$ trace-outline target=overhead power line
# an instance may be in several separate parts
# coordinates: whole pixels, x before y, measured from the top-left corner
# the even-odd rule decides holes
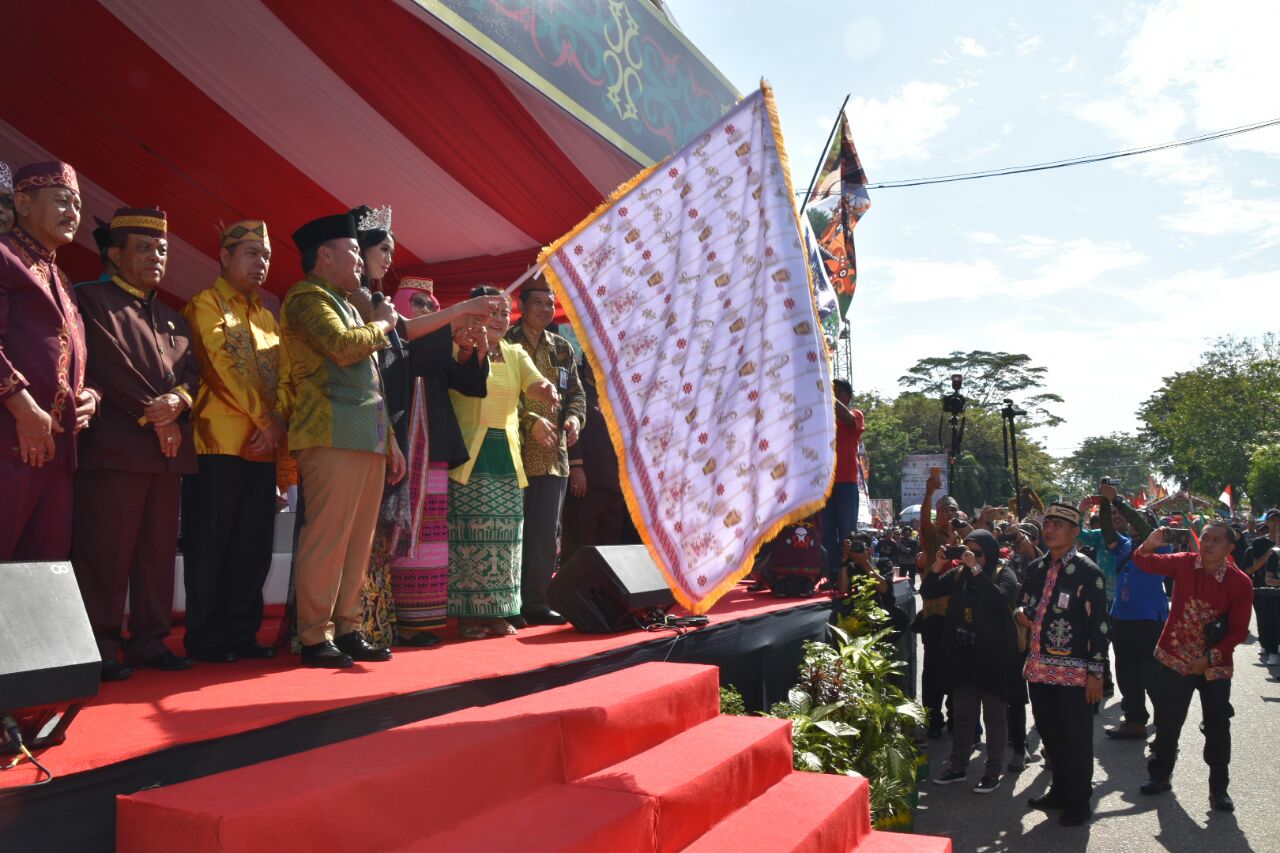
[[[928,177],[886,181],[867,185],[867,189],[883,189],[911,187],[973,180],[1051,170],[1097,163],[1172,149],[1235,136],[1280,125],[1280,117],[1268,120],[1165,143],[1021,166],[1014,166],[988,170]]]

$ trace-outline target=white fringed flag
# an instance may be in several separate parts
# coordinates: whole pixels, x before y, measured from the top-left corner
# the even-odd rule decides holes
[[[759,547],[786,524],[815,512],[823,504],[833,478],[835,430],[830,370],[813,299],[807,261],[771,92],[763,85],[693,143],[619,189],[609,201],[540,256],[548,277],[569,314],[598,379],[602,404],[620,464],[620,478],[632,517],[680,603],[695,613],[704,612],[750,570]]]

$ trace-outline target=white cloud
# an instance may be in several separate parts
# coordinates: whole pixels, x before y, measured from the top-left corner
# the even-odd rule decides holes
[[[1050,295],[1071,291],[1083,292],[1104,287],[1104,278],[1112,273],[1139,267],[1147,261],[1147,257],[1126,242],[1101,242],[1084,238],[1060,240],[1033,235],[1004,239],[986,232],[968,232],[963,235],[972,243],[984,246],[981,259],[929,260],[886,258],[867,258],[861,262],[860,273],[883,284],[892,302],[911,303],[944,300],[970,301],[990,297],[1004,297],[1016,301],[1036,301]]]
[[[1025,56],[1031,54],[1040,48],[1043,44],[1043,39],[1038,35],[1034,35],[1021,39],[1015,46],[1015,51],[1018,56]]]
[[[967,56],[977,58],[986,58],[988,55],[988,51],[972,37],[963,36],[955,38],[955,42],[961,54]]]
[[[912,81],[903,86],[892,96],[886,99],[855,97],[850,100],[847,111],[861,158],[872,171],[880,164],[897,160],[926,160],[932,155],[928,144],[944,130],[961,109],[950,100],[957,88],[946,84]]]
[[[1118,91],[1114,97],[1074,107],[1075,115],[1096,124],[1127,145],[1141,145],[1199,132],[1220,130],[1276,116],[1280,103],[1274,89],[1261,83],[1280,78],[1280,53],[1273,48],[1280,36],[1280,5],[1270,0],[1221,0],[1212,4],[1191,0],[1162,0],[1136,19],[1136,26],[1123,51],[1121,67],[1112,79]],[[1280,155],[1280,133],[1258,132],[1235,137],[1227,144],[1233,148]],[[1159,177],[1173,178],[1184,161],[1184,152],[1176,152],[1154,170]]]
[[[1072,54],[1069,58],[1064,61],[1057,69],[1060,73],[1067,74],[1071,73],[1078,69],[1080,62],[1079,56]]]
[[[1251,237],[1255,250],[1280,246],[1280,200],[1268,199],[1240,199],[1228,188],[1218,188],[1184,193],[1184,209],[1175,214],[1166,214],[1159,217],[1162,224],[1175,231],[1203,236],[1244,235]]]

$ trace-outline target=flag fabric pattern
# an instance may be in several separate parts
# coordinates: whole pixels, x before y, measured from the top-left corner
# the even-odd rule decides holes
[[[842,111],[837,128],[819,173],[808,207],[827,209],[832,215],[828,225],[818,239],[823,249],[830,279],[840,297],[841,316],[847,313],[857,283],[856,256],[853,234],[858,222],[872,205],[866,188],[867,178],[856,150],[847,116]]]
[[[1230,484],[1228,484],[1217,500],[1225,504],[1234,512],[1234,505],[1233,501],[1232,488]]]
[[[787,524],[821,509],[833,479],[835,435],[830,367],[818,320],[795,201],[771,92],[764,84],[694,142],[618,190],[599,210],[541,254],[547,276],[569,315],[600,384],[602,407],[620,463],[623,491],[637,528],[681,605],[696,613],[704,612],[750,570],[759,547]]]

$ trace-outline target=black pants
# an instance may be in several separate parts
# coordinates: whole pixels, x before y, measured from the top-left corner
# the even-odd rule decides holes
[[[182,518],[184,581],[186,596],[186,623],[185,646],[188,654],[197,654],[255,643],[263,612],[262,588],[271,567],[275,509],[275,464],[268,462],[251,462],[235,456],[207,454],[199,456],[199,474],[184,477]]]
[[[923,650],[923,661],[921,677],[921,689],[922,703],[929,714],[929,726],[933,729],[940,729],[943,722],[943,708],[945,700],[945,692],[940,685],[942,680],[942,645],[944,641],[945,621],[942,617],[935,616],[923,620],[921,634]]]
[[[1088,807],[1092,790],[1093,752],[1093,709],[1085,699],[1085,687],[1066,687],[1033,683],[1028,686],[1036,726],[1040,734],[1044,752],[1052,766],[1052,781],[1049,793],[1068,807]]]
[[[1274,654],[1280,651],[1280,589],[1269,589],[1265,591],[1255,590],[1254,599],[1254,606],[1257,619],[1258,635],[1261,651]]]
[[[1150,694],[1154,706],[1155,683],[1160,665],[1155,659],[1153,654],[1163,626],[1162,622],[1151,620],[1123,620],[1117,619],[1112,621],[1111,639],[1116,671],[1116,681],[1121,694],[1121,704],[1125,723],[1144,725],[1148,722],[1149,716],[1146,706],[1146,697]]]
[[[522,610],[527,613],[547,610],[546,591],[556,567],[560,533],[560,520],[569,478],[547,475],[528,477],[528,486],[524,491],[524,518],[521,575]]]
[[[622,493],[592,487],[588,480],[588,492],[582,497],[569,496],[565,498],[562,520],[561,565],[566,564],[581,547],[624,544],[626,527],[628,522],[628,513]]]
[[[1230,719],[1235,713],[1230,703],[1231,679],[1206,680],[1204,676],[1184,676],[1165,666],[1159,665],[1154,699],[1156,734],[1147,770],[1152,778],[1165,779],[1170,777],[1176,763],[1179,739],[1193,693],[1199,692],[1204,726],[1203,759],[1209,767],[1209,786],[1211,791],[1225,791],[1229,782],[1228,768],[1231,750]]]

